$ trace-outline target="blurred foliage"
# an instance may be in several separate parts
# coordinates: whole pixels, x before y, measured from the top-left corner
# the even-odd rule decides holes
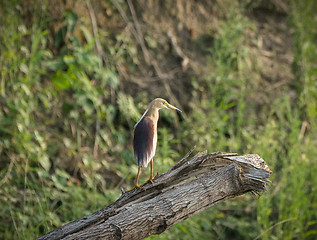
[[[63,21],[53,35],[49,29],[52,19],[47,14],[47,2],[34,10],[31,23],[23,20],[27,13],[21,0],[1,1],[0,52],[0,188],[1,220],[0,239],[32,239],[70,221],[88,214],[117,199],[120,195],[120,185],[131,188],[137,169],[133,156],[131,143],[133,127],[153,97],[141,92],[135,99],[122,90],[118,68],[123,66],[132,72],[140,65],[138,51],[131,36],[122,32],[113,36],[101,29],[95,37],[78,14],[67,9],[63,14]],[[154,171],[162,172],[166,170],[195,144],[199,150],[257,153],[266,161],[273,171],[271,188],[258,199],[247,195],[217,205],[171,228],[159,236],[152,236],[148,239],[313,239],[317,236],[317,179],[314,175],[317,170],[315,162],[317,151],[317,73],[316,14],[313,9],[317,9],[315,0],[290,1],[289,26],[292,30],[294,45],[293,53],[295,59],[293,67],[295,82],[296,99],[291,99],[287,88],[272,98],[264,107],[248,98],[261,81],[261,73],[256,53],[250,49],[248,32],[255,32],[256,28],[245,15],[249,0],[228,5],[217,31],[211,31],[206,34],[213,40],[210,46],[200,46],[210,55],[207,62],[208,74],[191,77],[191,96],[185,121],[181,121],[171,112],[161,111],[159,126],[159,138]],[[101,42],[106,58],[102,60],[95,50],[95,42],[98,38]],[[154,49],[157,42],[147,35],[146,42]],[[141,177],[140,182],[146,181],[149,169]]]

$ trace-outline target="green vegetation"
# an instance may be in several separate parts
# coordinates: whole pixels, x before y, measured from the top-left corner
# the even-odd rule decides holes
[[[101,28],[95,37],[85,19],[73,11],[65,10],[60,24],[55,24],[55,20],[48,9],[49,0],[39,7],[31,7],[22,1],[1,1],[0,14],[0,193],[0,239],[33,239],[63,224],[93,212],[118,198],[121,193],[119,187],[131,188],[137,169],[134,160],[131,145],[133,126],[153,97],[148,93],[131,93],[122,85],[130,83],[122,80],[122,72],[118,71],[118,66],[123,66],[133,73],[139,67],[142,53],[138,51],[136,40],[127,33],[110,33]],[[253,48],[257,27],[246,15],[253,7],[249,3],[229,4],[219,20],[219,26],[205,34],[213,40],[209,47],[202,43],[201,49],[208,57],[204,74],[193,73],[191,77],[190,101],[180,100],[187,110],[185,119],[181,120],[171,112],[161,111],[158,148],[155,163],[155,171],[162,172],[166,170],[195,144],[199,150],[236,152],[240,154],[258,153],[273,170],[271,188],[258,199],[249,194],[217,205],[171,228],[159,236],[152,236],[148,239],[317,239],[317,179],[315,175],[317,168],[315,161],[317,154],[317,36],[316,0],[288,2],[288,21],[287,26],[292,34],[294,59],[292,69],[292,78],[275,94],[263,90],[262,77],[264,72],[259,50]],[[94,49],[97,38],[101,43],[106,58],[103,62]],[[148,176],[149,170],[141,175],[140,182],[144,182]],[[109,11],[115,12],[115,7],[108,2]],[[264,96],[265,101],[259,101],[260,96]],[[220,12],[224,9],[216,4]],[[147,42],[152,39],[146,36]]]

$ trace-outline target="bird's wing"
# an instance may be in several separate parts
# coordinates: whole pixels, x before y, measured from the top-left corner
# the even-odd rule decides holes
[[[134,155],[136,160],[139,167],[146,167],[151,159],[154,157],[156,145],[155,128],[155,127],[154,123],[152,119],[148,117],[143,117],[137,124],[135,127],[134,132],[134,138],[133,142],[134,150]]]

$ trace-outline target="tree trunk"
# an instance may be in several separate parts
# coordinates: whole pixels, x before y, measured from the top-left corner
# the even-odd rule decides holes
[[[199,153],[186,162],[186,159],[193,150],[193,148],[186,156],[170,169],[164,173],[155,177],[153,184],[147,183],[142,186],[147,190],[145,191],[138,189],[124,193],[117,201],[102,209],[96,212],[58,228],[43,236],[37,239],[141,239],[154,234],[160,234],[173,225],[217,203],[248,192],[264,192],[268,183],[271,172],[265,162],[256,154],[252,154],[241,156],[237,156],[237,154],[219,152],[208,154],[205,152]]]

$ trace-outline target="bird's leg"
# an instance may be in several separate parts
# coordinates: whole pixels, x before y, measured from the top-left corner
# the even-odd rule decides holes
[[[145,192],[145,189],[143,187],[139,186],[138,182],[141,171],[141,168],[138,168],[138,174],[137,172],[136,182],[134,188],[133,188],[130,190],[128,192],[138,188],[144,190]]]
[[[151,182],[153,185],[153,179],[154,181],[153,174],[153,158],[150,162],[151,172],[150,178],[149,178],[148,182]]]
[[[141,168],[138,168],[138,171],[136,181],[135,187],[136,185],[136,187],[139,186],[138,183],[139,177],[141,172]]]

